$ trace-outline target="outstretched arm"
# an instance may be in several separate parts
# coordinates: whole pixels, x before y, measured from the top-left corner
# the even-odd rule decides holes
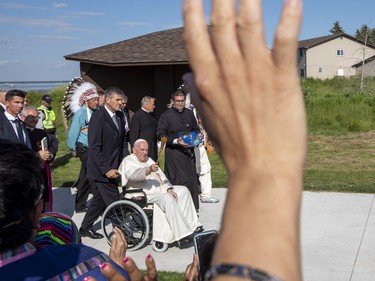
[[[193,101],[201,115],[204,126],[225,164],[229,178],[229,188],[223,218],[221,233],[216,246],[213,258],[213,264],[226,263],[234,263],[253,266],[280,277],[285,280],[301,280],[299,221],[300,217],[300,206],[306,143],[306,118],[299,80],[297,74],[297,42],[302,14],[302,0],[285,0],[275,35],[273,49],[269,51],[265,41],[261,7],[262,0],[240,0],[238,9],[235,0],[212,0],[210,35],[208,33],[201,0],[185,0],[183,7],[185,27],[184,36],[193,74],[184,77],[191,91]]]

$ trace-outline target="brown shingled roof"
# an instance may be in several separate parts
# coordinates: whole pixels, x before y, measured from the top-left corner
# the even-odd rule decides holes
[[[96,48],[64,56],[66,60],[71,60],[89,63],[113,66],[133,65],[168,64],[188,63],[188,58],[185,50],[183,36],[183,27],[156,32],[145,35]]]
[[[299,41],[298,44],[298,48],[305,48],[307,49],[318,45],[337,38],[340,37],[345,37],[351,40],[357,41],[358,43],[363,44],[364,44],[364,42],[348,34],[344,33],[339,33],[341,34],[334,34],[326,36],[319,37],[303,40]],[[372,44],[368,44],[367,43],[368,47],[375,48],[375,46],[370,45]]]

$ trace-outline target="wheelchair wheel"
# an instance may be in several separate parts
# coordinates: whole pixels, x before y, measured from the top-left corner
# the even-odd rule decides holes
[[[153,240],[152,243],[152,247],[155,252],[160,252],[158,253],[165,252],[168,248],[168,244],[166,243],[161,242]]]
[[[108,243],[111,245],[111,238],[113,234],[113,227],[116,226],[123,231],[128,245],[128,250],[136,250],[142,247],[146,241],[149,237],[150,228],[148,219],[143,209],[135,203],[128,200],[121,200],[113,203],[107,207],[103,214],[102,220],[101,224],[102,230]]]

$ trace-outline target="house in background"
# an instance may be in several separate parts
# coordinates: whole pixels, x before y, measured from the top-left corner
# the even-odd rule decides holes
[[[354,37],[344,33],[331,35],[299,41],[298,52],[298,70],[301,78],[308,78],[329,79],[337,76],[342,77],[349,77],[358,74],[358,64],[362,65],[361,62],[375,55],[375,46],[369,45],[365,46],[364,42]]]
[[[128,108],[134,111],[140,108],[140,102],[143,96],[148,95],[157,98],[155,112],[158,117],[167,107],[165,106],[170,102],[171,94],[182,84],[182,75],[191,71],[184,45],[183,34],[183,28],[178,28],[152,33],[138,37],[64,56],[66,60],[80,61],[80,75],[86,81],[94,83],[100,90],[104,90],[110,86],[121,88],[128,97]]]
[[[375,56],[371,56],[373,57],[367,58],[363,63],[363,61],[358,63],[352,66],[356,69],[356,75],[361,75],[363,69],[363,75],[366,77],[375,77]]]

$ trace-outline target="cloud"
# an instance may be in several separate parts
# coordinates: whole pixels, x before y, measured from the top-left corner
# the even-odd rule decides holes
[[[150,26],[154,25],[152,23],[142,22],[118,22],[117,25],[124,26],[132,27],[141,26]]]
[[[59,2],[61,3],[55,3],[53,4],[53,8],[57,8],[55,9],[61,8],[65,8],[69,6],[65,3]]]
[[[0,38],[0,47],[4,46],[8,46],[11,42],[11,40],[7,38]]]
[[[75,31],[87,33],[93,33],[97,32],[93,29],[91,29],[79,28],[72,25],[59,19],[52,19],[36,18],[38,19],[30,18],[5,16],[1,16],[0,19],[0,24],[6,24],[26,26],[28,27],[32,26],[48,28],[55,30],[61,31],[62,32],[66,32]]]
[[[65,63],[60,63],[53,66],[55,68],[61,68],[67,66],[67,63],[63,62]]]
[[[94,12],[86,11],[83,11],[79,12],[73,12],[72,14],[75,16],[102,16],[106,15],[105,13],[101,12]]]
[[[62,40],[75,40],[79,39],[74,37],[68,36],[59,36],[43,35],[33,35],[29,37],[40,39],[51,41]]]
[[[22,9],[39,10],[43,10],[47,9],[45,7],[37,6],[33,6],[17,3],[10,2],[6,2],[4,3],[0,3],[0,7],[1,6],[5,8],[12,9]]]
[[[180,24],[174,24],[164,25],[163,28],[166,29],[171,29],[178,28],[182,27],[182,23]]]
[[[0,65],[6,65],[10,63],[10,61],[8,60],[2,60],[4,61],[0,61]]]
[[[20,62],[20,60],[0,60],[0,65],[5,65],[16,64]]]

